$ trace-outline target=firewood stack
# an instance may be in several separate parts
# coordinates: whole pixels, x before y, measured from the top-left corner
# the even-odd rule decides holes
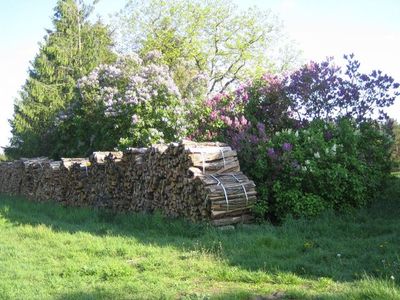
[[[44,180],[48,183],[46,187],[47,200],[53,200],[57,202],[61,202],[64,200],[65,192],[65,187],[66,185],[64,173],[62,171],[62,161],[51,161],[45,166],[45,171]]]
[[[41,189],[41,181],[44,174],[44,168],[45,164],[49,162],[49,159],[45,157],[40,157],[38,158],[26,159],[22,159],[23,164],[25,169],[21,184],[21,194],[31,199],[36,199],[36,194],[38,189]]]
[[[101,207],[109,209],[113,209],[115,212],[120,207],[122,200],[121,196],[123,192],[123,185],[125,169],[125,164],[122,160],[123,152],[108,152],[110,153],[105,157],[105,185],[106,197],[103,199]]]
[[[62,162],[61,169],[65,177],[65,191],[64,198],[63,202],[67,205],[76,206],[85,206],[89,204],[88,197],[90,190],[90,179],[89,175],[90,169],[90,161],[86,158],[61,158]]]
[[[130,148],[124,151],[121,161],[121,166],[123,166],[123,184],[121,187],[121,191],[120,200],[123,202],[115,208],[121,210],[141,212],[148,212],[151,210],[150,203],[147,198],[148,196],[146,193],[145,174],[147,169],[145,159],[147,155],[148,148]]]
[[[97,207],[102,207],[102,204],[107,197],[106,194],[105,183],[106,185],[105,164],[105,156],[108,155],[108,152],[94,152],[89,158],[91,166],[90,170],[91,182],[90,191],[88,197],[88,202],[90,206]]]
[[[18,163],[0,164],[0,191],[10,192],[17,191],[21,185],[21,195],[46,200],[52,199],[73,206],[89,206],[110,209],[114,211],[128,211],[147,212],[160,211],[167,216],[176,217],[180,216],[195,221],[210,221],[214,225],[219,226],[252,221],[251,209],[256,200],[255,184],[241,172],[236,152],[227,145],[219,143],[198,143],[184,141],[180,143],[154,145],[148,148],[132,148],[122,152],[95,152],[88,158],[63,158],[61,163],[50,161],[44,158],[22,161],[22,167],[16,167]]]
[[[21,190],[21,186],[23,177],[25,172],[25,168],[23,162],[20,160],[12,162],[4,162],[0,163],[0,193],[12,195],[19,195]]]
[[[165,157],[166,171],[165,178],[170,182],[165,189],[165,197],[159,197],[162,201],[161,208],[167,209],[166,214],[173,216],[181,215],[194,221],[201,220],[212,220],[213,224],[218,226],[251,221],[252,217],[250,210],[256,200],[255,184],[240,172],[240,167],[237,157],[237,153],[225,144],[217,143],[194,143],[185,141],[179,144],[171,144],[165,152]]]

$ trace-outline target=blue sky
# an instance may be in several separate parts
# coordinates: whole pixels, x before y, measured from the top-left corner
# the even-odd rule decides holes
[[[263,9],[270,9],[280,17],[290,38],[296,41],[298,48],[302,50],[304,60],[320,60],[328,56],[334,56],[339,60],[343,54],[353,52],[360,61],[363,70],[380,69],[392,76],[400,82],[400,1],[396,0],[284,0],[233,0],[242,8],[255,5]],[[56,0],[0,0],[0,39],[1,43],[0,54],[0,146],[5,146],[10,136],[10,130],[7,120],[12,117],[13,102],[26,78],[29,65],[29,61],[33,59],[38,49],[38,44],[45,34],[45,28],[51,28],[51,19]],[[101,16],[104,21],[108,21],[108,15],[115,13],[124,6],[127,0],[100,0],[94,14]],[[400,99],[397,99],[395,105],[388,110],[389,114],[400,121]]]

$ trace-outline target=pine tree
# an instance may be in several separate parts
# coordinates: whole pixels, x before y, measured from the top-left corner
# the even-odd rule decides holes
[[[94,7],[86,5],[81,1],[69,0],[59,0],[54,10],[53,24],[54,29],[48,30],[44,40],[40,45],[39,52],[31,63],[28,77],[15,104],[13,119],[10,121],[13,135],[10,142],[10,147],[5,149],[7,154],[14,157],[25,156],[29,157],[42,155],[56,157],[64,154],[69,147],[70,139],[73,134],[65,135],[66,128],[60,128],[59,124],[66,110],[70,109],[72,104],[79,102],[79,96],[77,88],[77,80],[86,75],[101,63],[109,63],[115,61],[115,56],[111,50],[112,40],[108,28],[98,21],[92,25],[88,19]]]

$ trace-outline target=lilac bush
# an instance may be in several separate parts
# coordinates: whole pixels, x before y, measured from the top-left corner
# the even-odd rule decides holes
[[[256,80],[246,82],[230,93],[216,94],[205,102],[206,107],[200,128],[193,137],[197,139],[226,141],[237,149],[242,168],[256,182],[260,200],[255,209],[261,216],[279,220],[288,215],[310,217],[329,209],[340,211],[346,211],[366,205],[380,189],[390,169],[389,153],[391,138],[385,124],[387,117],[382,109],[391,105],[399,94],[399,84],[391,77],[375,70],[367,74],[359,72],[360,64],[351,56],[345,56],[347,63],[344,71],[329,58],[321,63],[312,62],[285,76],[265,75]]]
[[[175,141],[187,136],[189,130],[188,121],[190,105],[182,98],[179,90],[175,83],[167,66],[160,63],[161,53],[153,50],[142,59],[137,55],[133,55],[121,57],[113,65],[101,65],[88,75],[79,80],[78,85],[82,98],[87,101],[101,102],[104,107],[104,118],[118,128],[120,134],[119,141],[119,146],[146,145],[153,143]]]
[[[393,104],[396,97],[400,95],[399,88],[399,83],[395,82],[392,77],[375,70],[367,74],[360,71],[360,63],[355,59],[353,54],[349,55],[345,55],[346,65],[345,70],[335,65],[333,59],[329,58],[321,63],[311,62],[288,76],[286,88],[286,94],[290,101],[294,111],[299,118],[333,120],[342,117],[351,117],[359,123],[376,118],[383,120],[388,119],[383,109]]]

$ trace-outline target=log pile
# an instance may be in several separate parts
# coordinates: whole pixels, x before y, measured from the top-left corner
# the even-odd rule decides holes
[[[22,178],[21,187],[21,191],[20,189],[21,194],[31,199],[36,199],[37,190],[42,189],[41,185],[42,181],[42,178],[44,174],[44,168],[45,164],[49,162],[49,159],[45,157],[40,157],[38,158],[26,159],[22,159],[24,166],[24,172]]]
[[[90,179],[89,175],[90,169],[90,163],[89,159],[85,158],[61,158],[61,171],[64,175],[65,179],[64,196],[63,202],[67,205],[74,206],[86,206],[88,203],[88,195],[90,191]]]
[[[88,158],[63,158],[61,162],[56,162],[43,158],[0,164],[0,191],[8,193],[15,192],[33,198],[44,200],[54,200],[72,206],[87,206],[122,211],[150,212],[159,211],[168,216],[175,217],[181,216],[194,221],[209,221],[214,225],[219,226],[252,221],[251,209],[256,200],[255,184],[241,172],[236,152],[227,145],[219,143],[197,143],[184,141],[179,143],[153,145],[148,148],[131,148],[121,152],[95,152]]]
[[[42,196],[37,195],[36,197],[39,199],[48,200],[53,200],[57,202],[61,202],[64,200],[65,190],[65,175],[62,171],[62,161],[49,161],[45,166],[44,171],[43,182],[44,182],[42,190]]]
[[[24,174],[25,168],[22,160],[11,162],[4,162],[0,164],[0,192],[5,194],[14,195],[19,195],[21,191],[21,187],[22,181]]]

